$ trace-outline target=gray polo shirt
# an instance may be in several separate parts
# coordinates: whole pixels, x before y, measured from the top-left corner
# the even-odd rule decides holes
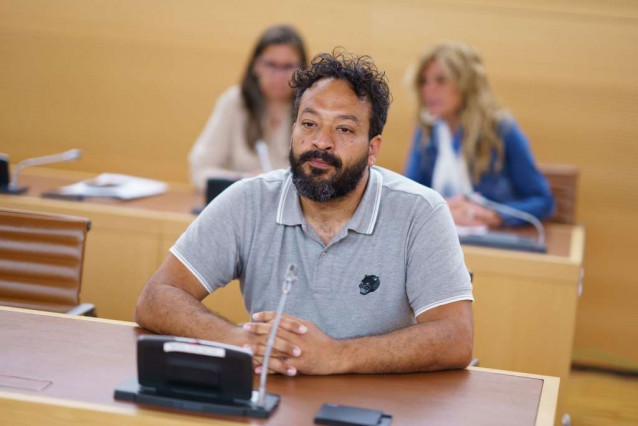
[[[460,300],[473,300],[471,284],[453,222],[445,201],[435,192],[396,173],[374,166],[362,199],[354,215],[329,244],[325,245],[304,218],[299,199],[289,170],[279,170],[236,183],[211,202],[170,250],[199,280],[209,293],[238,277],[246,308],[249,313],[275,310],[280,296],[282,280],[289,264],[296,264],[298,281],[289,294],[285,311],[290,314],[311,321],[331,337],[340,338],[382,334],[414,324],[417,316],[434,307]]]

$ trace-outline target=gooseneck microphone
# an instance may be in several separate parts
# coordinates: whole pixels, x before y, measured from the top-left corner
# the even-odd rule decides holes
[[[32,158],[21,161],[15,168],[15,169],[11,175],[11,179],[6,186],[0,187],[0,192],[15,194],[20,194],[24,192],[29,188],[25,187],[19,187],[18,182],[19,172],[26,167],[43,165],[60,162],[73,161],[82,157],[82,151],[78,149],[72,149],[61,153]],[[7,161],[6,167],[6,172],[8,175],[8,159],[5,157],[4,161]]]
[[[530,223],[534,226],[538,234],[537,241],[538,244],[544,246],[545,244],[545,232],[544,227],[538,218],[526,212],[489,200],[478,193],[474,192],[467,195],[468,199],[478,204],[504,214],[509,215]]]
[[[536,229],[538,234],[537,238],[528,237],[509,232],[503,232],[491,231],[483,233],[474,233],[466,235],[459,235],[459,239],[462,244],[484,246],[498,248],[527,251],[539,253],[547,253],[547,248],[545,241],[545,231],[541,222],[534,216],[528,213],[487,199],[476,193],[471,193],[465,196],[470,201],[498,212],[504,214],[512,216],[532,224]]]
[[[259,406],[265,406],[266,386],[266,382],[269,362],[277,331],[286,301],[287,295],[297,280],[295,273],[295,264],[290,264],[285,275],[281,290],[282,291],[273,324],[267,341],[260,378],[260,384],[257,402]]]

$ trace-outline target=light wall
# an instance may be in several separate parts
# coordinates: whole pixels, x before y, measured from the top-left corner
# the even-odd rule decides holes
[[[0,147],[14,161],[76,147],[84,150],[85,156],[80,162],[59,167],[96,172],[120,172],[174,181],[187,180],[186,155],[213,108],[217,95],[238,81],[253,42],[264,27],[281,21],[295,24],[305,36],[312,54],[338,46],[373,56],[380,68],[386,69],[394,96],[379,164],[394,170],[401,171],[413,126],[414,102],[404,83],[405,72],[423,49],[433,42],[448,39],[462,40],[477,46],[483,55],[495,92],[522,125],[540,162],[577,164],[581,171],[578,217],[587,229],[586,271],[584,293],[580,303],[575,349],[575,359],[638,369],[638,329],[634,326],[638,284],[635,276],[638,194],[638,3],[625,1],[474,0],[460,1],[358,1],[326,0],[319,2],[278,1],[142,0],[5,0],[0,3]]]

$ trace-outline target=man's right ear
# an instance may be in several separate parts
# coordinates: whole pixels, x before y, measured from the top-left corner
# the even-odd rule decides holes
[[[367,165],[371,167],[375,164],[379,153],[382,142],[382,135],[378,135],[370,140],[369,144],[369,148],[368,161]]]

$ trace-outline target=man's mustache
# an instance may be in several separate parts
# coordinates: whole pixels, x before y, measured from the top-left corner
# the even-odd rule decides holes
[[[326,151],[315,150],[311,151],[308,151],[302,154],[299,159],[299,164],[313,159],[319,159],[336,168],[341,168],[342,164],[341,160],[336,156]]]

